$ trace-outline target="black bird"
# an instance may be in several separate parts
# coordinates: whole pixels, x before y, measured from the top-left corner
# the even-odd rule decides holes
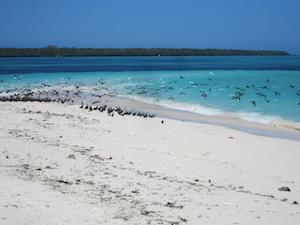
[[[184,75],[183,77],[181,74],[179,75],[180,79],[184,79]]]
[[[270,89],[266,86],[263,86],[259,88],[268,90]]]
[[[256,103],[253,99],[251,102],[253,105],[254,106],[256,106]]]
[[[265,79],[267,80],[265,81],[269,83],[271,81],[269,79]]]
[[[235,96],[235,95],[230,98],[233,100],[239,100],[240,101],[241,100],[240,96]]]
[[[50,87],[50,85],[45,83],[43,83],[42,82],[41,87]]]
[[[277,96],[281,95],[280,94],[280,92],[278,91],[274,91],[274,95]]]
[[[235,91],[234,94],[236,96],[240,96],[240,97],[244,95],[244,92],[239,91]]]
[[[236,87],[234,88],[243,92],[244,90],[245,89],[238,87]]]
[[[202,92],[201,95],[201,96],[205,98],[209,96],[208,95],[206,92]]]
[[[289,85],[290,88],[294,89],[295,87],[295,85]]]
[[[259,95],[258,96],[258,97],[262,97],[266,98],[267,96],[264,94],[260,92],[259,92],[255,94]]]
[[[270,98],[269,100],[266,96],[265,99],[265,100],[268,104],[270,102]]]
[[[298,90],[296,94],[299,96],[300,96],[300,90]]]
[[[195,82],[190,82],[190,85],[193,87],[199,86],[199,83]]]
[[[185,95],[185,92],[180,92],[179,95]]]

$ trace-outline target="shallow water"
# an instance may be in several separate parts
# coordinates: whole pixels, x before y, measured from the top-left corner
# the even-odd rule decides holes
[[[0,59],[0,81],[0,90],[5,90],[17,87],[32,87],[45,83],[53,85],[62,84],[75,84],[90,87],[101,84],[113,90],[116,94],[164,105],[168,107],[192,111],[208,115],[227,115],[253,121],[267,123],[271,121],[286,120],[300,122],[300,57],[293,56],[291,57],[149,57],[101,58],[97,57],[79,58],[24,58]],[[71,72],[78,71],[94,70],[95,69],[103,70],[95,72]],[[110,67],[114,69],[123,71],[107,71]],[[68,70],[69,72],[52,72],[57,70],[62,71]],[[131,69],[137,71],[125,71]]]

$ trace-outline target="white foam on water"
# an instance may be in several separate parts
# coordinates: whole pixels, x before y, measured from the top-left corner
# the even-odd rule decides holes
[[[286,120],[279,116],[268,115],[264,115],[260,113],[239,111],[237,112],[228,112],[218,109],[201,105],[197,105],[193,104],[177,102],[157,99],[145,98],[138,96],[122,96],[128,98],[129,98],[146,103],[153,104],[165,107],[171,109],[197,113],[201,115],[210,116],[218,116],[226,118],[237,119],[245,121],[263,124],[277,125],[289,127],[300,127],[300,123],[293,121]]]
[[[213,108],[203,106],[199,105],[190,104],[186,103],[173,102],[167,101],[160,101],[160,103],[155,103],[162,106],[173,109],[179,110],[192,112],[204,115],[214,116],[218,115],[221,116],[225,113],[223,111]]]

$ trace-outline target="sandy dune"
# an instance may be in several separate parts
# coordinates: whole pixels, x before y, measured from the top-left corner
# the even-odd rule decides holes
[[[71,106],[54,103],[1,103],[0,110],[0,225],[35,224],[148,224],[300,224],[300,179],[300,142],[291,140],[259,136],[219,126],[165,119],[163,125],[160,118],[149,118],[123,117],[116,115],[112,117],[104,113],[84,111],[75,105]],[[292,191],[278,191],[281,186],[288,186]]]

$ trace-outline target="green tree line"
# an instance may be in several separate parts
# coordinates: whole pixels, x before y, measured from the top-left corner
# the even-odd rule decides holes
[[[79,56],[264,56],[287,55],[290,54],[284,51],[262,50],[244,50],[222,49],[206,49],[178,48],[61,48],[54,46],[49,46],[45,48],[0,48],[0,57],[56,57]]]

